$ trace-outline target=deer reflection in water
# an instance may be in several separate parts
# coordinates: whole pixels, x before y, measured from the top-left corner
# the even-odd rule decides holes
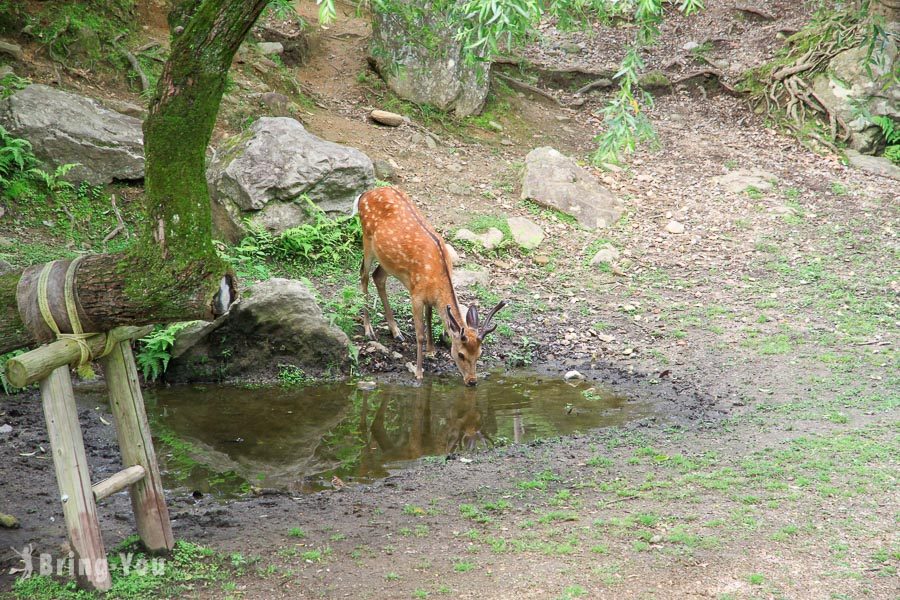
[[[427,382],[416,389],[414,399],[405,394],[407,402],[403,403],[398,394],[388,391],[369,394],[364,398],[359,431],[367,437],[365,454],[369,455],[368,463],[410,460],[426,455],[439,455],[457,451],[471,451],[477,449],[480,443],[486,449],[493,441],[487,429],[496,434],[497,424],[493,411],[485,400],[479,403],[478,388],[453,386],[450,390],[454,396],[450,403],[440,403],[445,407],[446,414],[433,414],[432,397],[433,384]],[[370,424],[368,420],[369,403],[376,408]],[[441,390],[442,395],[448,390]]]

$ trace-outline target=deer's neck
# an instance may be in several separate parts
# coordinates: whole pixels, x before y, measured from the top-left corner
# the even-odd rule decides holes
[[[464,326],[465,322],[462,314],[459,305],[456,295],[451,283],[448,280],[448,284],[439,292],[439,298],[438,311],[445,330],[450,331],[447,321],[447,306],[450,306],[450,311],[454,318],[460,326]]]

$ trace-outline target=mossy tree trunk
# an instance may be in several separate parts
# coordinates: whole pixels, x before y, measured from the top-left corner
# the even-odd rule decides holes
[[[216,254],[213,244],[209,196],[205,174],[205,154],[214,126],[233,56],[269,0],[173,0],[169,19],[172,39],[170,56],[164,68],[144,128],[145,156],[145,211],[148,217],[135,245],[127,254],[87,256],[78,266],[75,278],[75,291],[85,331],[104,331],[119,325],[156,323],[212,317],[214,298],[229,270]],[[16,288],[21,272],[0,276],[0,300],[5,308],[0,314],[0,353],[41,342],[23,324],[17,309]]]

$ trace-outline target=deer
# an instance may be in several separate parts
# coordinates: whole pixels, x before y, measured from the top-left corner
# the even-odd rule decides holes
[[[361,287],[365,302],[362,312],[364,331],[369,339],[377,339],[368,314],[368,283],[370,272],[382,304],[390,333],[396,341],[403,342],[404,338],[398,327],[388,300],[386,282],[389,275],[398,279],[410,293],[417,348],[415,378],[421,382],[423,378],[423,355],[435,356],[435,348],[432,328],[433,312],[435,308],[450,338],[450,353],[466,385],[477,385],[477,362],[482,353],[482,341],[497,328],[491,322],[495,314],[508,303],[503,299],[490,310],[484,320],[480,320],[477,305],[469,306],[464,318],[452,283],[452,264],[445,241],[426,220],[407,194],[395,187],[380,187],[365,192],[356,199],[354,210],[359,216],[362,231],[363,257],[360,273]],[[379,265],[371,272],[372,263],[376,261]]]

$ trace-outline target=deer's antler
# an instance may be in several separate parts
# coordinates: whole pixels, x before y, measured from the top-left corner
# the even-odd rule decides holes
[[[489,311],[484,321],[480,326],[478,332],[478,338],[482,340],[496,329],[497,325],[491,325],[491,321],[493,317],[497,312],[508,304],[506,300],[501,300],[498,304]]]

